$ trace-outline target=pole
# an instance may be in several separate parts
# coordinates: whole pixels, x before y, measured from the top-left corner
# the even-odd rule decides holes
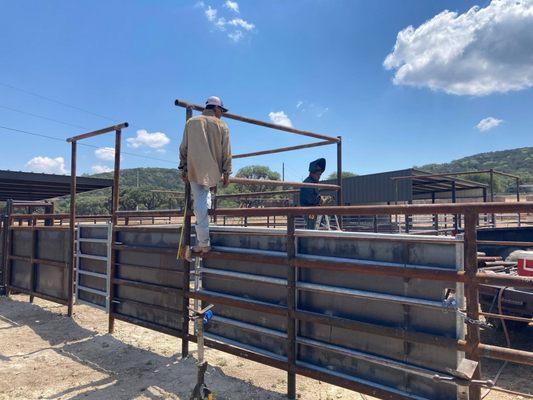
[[[184,259],[183,261],[183,277],[182,284],[183,288],[182,307],[182,348],[181,352],[182,358],[186,358],[188,356],[189,346],[189,315],[188,311],[189,305],[190,279],[191,263]],[[187,180],[185,184],[185,194],[186,212],[182,227],[184,230],[184,244],[185,248],[189,248],[191,244],[191,215],[190,211],[191,207],[191,191],[190,184]],[[186,123],[192,116],[192,108],[188,107],[186,109]]]
[[[340,207],[344,204],[343,200],[342,177],[342,137],[338,135],[337,150],[337,185],[339,188],[337,191],[337,203]],[[339,223],[339,230],[343,229],[342,228],[343,222],[343,218],[344,217],[340,216]]]
[[[284,161],[282,164],[282,181],[285,181],[285,170]]]
[[[520,194],[519,192],[520,182],[519,178],[516,178],[516,196],[517,202],[520,202]],[[518,213],[518,227],[522,226],[521,225],[521,215],[519,211]]]
[[[465,284],[466,306],[466,312],[468,317],[476,322],[479,318],[479,292],[478,287],[474,280],[477,273],[477,248],[476,225],[477,214],[471,212],[465,212],[465,218],[464,241],[464,267],[467,280]],[[478,348],[480,343],[480,329],[479,325],[468,323],[467,327],[466,342],[467,340],[466,356],[468,359],[479,362]],[[471,385],[469,399],[472,400],[480,400],[481,393],[479,385]],[[474,374],[473,379],[480,379],[481,374],[479,364]]]
[[[454,214],[453,216],[454,230],[454,234],[457,235],[459,226],[459,214]],[[452,182],[452,203],[456,203],[456,183],[454,179]]]
[[[121,130],[119,129],[115,131],[115,144],[114,167],[113,185],[112,190],[111,218],[112,222],[111,239],[112,248],[117,241],[117,232],[116,227],[118,220],[117,213],[119,206],[120,174],[121,133]],[[116,250],[111,249],[110,272],[108,279],[110,280],[109,291],[108,295],[109,299],[108,332],[113,334],[114,328],[114,304],[113,300],[114,296],[114,281],[116,273]]]
[[[494,202],[494,171],[492,168],[489,170],[490,178],[490,201],[491,203]],[[492,213],[492,223],[493,227],[496,227],[495,213]]]
[[[74,275],[75,256],[75,234],[76,212],[76,176],[77,142],[72,140],[71,145],[71,182],[70,205],[70,215],[69,228],[70,236],[69,240],[70,244],[70,264],[68,267],[68,295],[67,293],[68,303],[67,312],[68,316],[72,316],[73,308]]]
[[[296,398],[296,376],[295,372],[296,364],[296,317],[295,313],[296,305],[296,267],[294,260],[296,253],[295,220],[293,216],[287,216],[287,247],[288,269],[287,292],[287,306],[288,310],[287,317],[287,359],[288,365],[287,394],[288,398],[292,400]]]

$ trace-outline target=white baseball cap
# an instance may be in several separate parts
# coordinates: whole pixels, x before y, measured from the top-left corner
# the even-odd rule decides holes
[[[206,106],[211,105],[220,107],[225,112],[229,111],[223,105],[223,103],[219,97],[215,96],[209,96],[206,102]]]

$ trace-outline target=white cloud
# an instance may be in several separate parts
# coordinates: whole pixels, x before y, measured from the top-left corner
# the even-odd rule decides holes
[[[52,158],[44,156],[36,156],[26,163],[26,167],[29,171],[34,172],[46,173],[51,174],[59,174],[63,175],[67,173],[65,167],[64,158],[60,157]]]
[[[482,96],[497,92],[501,93],[533,87],[533,0],[493,0],[489,5],[483,8],[476,6],[462,14],[445,10],[416,28],[409,26],[398,33],[394,49],[386,58],[383,64],[386,69],[395,71],[393,82],[397,85],[405,85],[430,88],[434,90],[440,90],[450,94]]]
[[[239,6],[237,2],[236,1],[226,0],[225,4],[223,5],[227,8],[237,13],[239,13]]]
[[[244,36],[242,32],[243,31],[236,30],[238,31],[233,31],[235,32],[228,33],[228,37],[235,42],[236,42],[240,41],[243,37]]]
[[[278,111],[276,112],[270,112],[268,115],[270,119],[273,123],[289,127],[292,127],[292,123],[288,116],[286,115],[284,111]]]
[[[136,137],[125,139],[129,147],[138,148],[144,146],[154,149],[160,149],[167,145],[170,141],[166,134],[159,132],[150,133],[143,129],[136,132]]]
[[[95,173],[102,173],[109,172],[113,171],[113,169],[107,166],[103,165],[100,165],[96,164],[98,165],[93,165],[91,168],[94,174]]]
[[[316,114],[317,117],[320,118],[326,113],[329,111],[329,108],[327,107],[323,108],[318,109],[318,110]]]
[[[297,102],[296,107],[298,109],[299,109],[303,106],[304,102],[300,100],[300,101]]]
[[[482,132],[487,131],[500,125],[503,121],[503,120],[491,117],[487,117],[487,118],[482,119],[476,126],[477,129]]]
[[[202,8],[207,19],[213,26],[215,28],[220,31],[224,31],[228,30],[227,37],[235,43],[240,42],[247,34],[255,29],[255,24],[252,23],[242,18],[232,18],[229,13],[240,13],[239,5],[236,1],[226,0],[224,4],[224,9],[219,10],[208,5],[206,6],[205,1],[200,1],[195,4],[195,8]],[[221,16],[220,14],[225,15],[226,16]]]
[[[236,27],[240,27],[246,30],[246,31],[250,31],[254,29],[255,27],[256,26],[252,23],[249,23],[249,22],[241,18],[234,18],[228,22],[228,24]]]
[[[214,22],[215,27],[223,31],[225,30],[225,26],[227,23],[225,18],[221,17],[222,18],[218,18],[216,22]]]
[[[102,147],[95,150],[94,153],[96,157],[102,160],[109,161],[113,161],[115,156],[115,152],[114,148],[108,147]]]
[[[217,16],[217,9],[215,9],[210,6],[209,5],[205,11],[206,18],[211,22],[213,22],[216,20]]]

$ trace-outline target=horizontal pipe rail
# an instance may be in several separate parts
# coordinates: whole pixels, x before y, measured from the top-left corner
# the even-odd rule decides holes
[[[235,159],[251,157],[255,156],[273,154],[283,152],[293,151],[296,150],[323,146],[332,144],[336,144],[336,141],[330,140],[325,140],[323,141],[299,145],[285,147],[273,149],[254,152],[232,155],[232,158]]]
[[[224,116],[226,118],[265,127],[305,136],[336,142],[340,142],[339,138],[297,129],[295,128],[254,119],[230,113],[225,113]],[[190,103],[182,100],[176,99],[174,103],[177,106],[190,109],[201,112],[205,110],[205,107]]]
[[[520,364],[533,366],[533,352],[502,347],[485,344],[480,344],[477,351],[480,356],[487,358],[518,363]]]
[[[111,126],[98,130],[82,134],[68,138],[67,141],[69,143],[78,141],[84,139],[96,136],[110,132],[120,130],[129,126],[130,125],[126,122],[123,123]]]
[[[256,197],[261,196],[280,195],[289,194],[295,194],[301,191],[298,189],[291,189],[287,190],[268,191],[256,192],[239,193],[223,194],[216,194],[216,199],[237,198]]]
[[[246,178],[230,177],[229,181],[230,183],[241,184],[261,185],[284,186],[290,187],[311,188],[317,188],[333,190],[338,190],[341,188],[337,185],[328,184],[320,183],[313,183],[293,182],[273,180],[261,179],[252,179]]]
[[[313,207],[280,207],[258,208],[222,208],[214,210],[210,210],[210,215],[225,216],[246,216],[250,217],[257,216],[285,216],[292,215],[296,216],[305,215],[394,215],[398,214],[409,215],[446,214],[462,214],[470,212],[478,214],[489,213],[533,213],[533,202],[505,203],[507,202],[495,202],[493,203],[464,203],[442,204],[399,205],[381,206],[335,206]]]

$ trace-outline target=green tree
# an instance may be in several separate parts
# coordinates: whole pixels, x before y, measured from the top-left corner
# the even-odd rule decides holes
[[[357,176],[357,174],[353,172],[347,171],[342,171],[341,176],[343,178],[347,178]],[[332,172],[334,173],[329,174],[327,178],[329,180],[337,179],[337,172]]]

